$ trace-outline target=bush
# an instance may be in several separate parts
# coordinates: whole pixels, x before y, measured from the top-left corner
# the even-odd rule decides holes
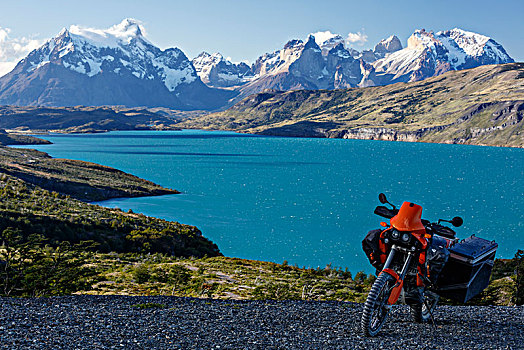
[[[362,271],[358,271],[354,278],[354,281],[359,284],[363,284],[366,278],[366,276],[364,272]]]
[[[170,283],[176,286],[186,285],[189,281],[191,277],[190,270],[180,265],[173,265],[168,272],[168,279]]]
[[[150,269],[146,264],[140,264],[134,268],[132,272],[132,275],[136,283],[140,283],[138,284],[149,282],[151,278]]]
[[[515,299],[515,305],[524,305],[524,250],[518,250],[513,260],[516,266],[515,269],[515,280],[516,284]]]
[[[74,245],[69,242],[61,242],[57,247],[46,245],[43,235],[32,234],[25,240],[20,230],[8,226],[0,235],[0,257],[1,265],[0,278],[1,294],[7,296],[20,296],[29,297],[66,295],[90,287],[92,279],[96,272],[95,268],[86,264],[92,257],[92,250],[95,246],[93,242],[84,242]]]

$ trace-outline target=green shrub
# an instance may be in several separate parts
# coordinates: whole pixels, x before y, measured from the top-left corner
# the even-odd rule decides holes
[[[168,279],[169,283],[174,285],[177,286],[181,286],[186,285],[189,281],[191,277],[190,270],[181,265],[174,265],[172,266],[171,266],[168,272]]]
[[[132,275],[136,283],[140,283],[138,284],[149,282],[151,278],[150,269],[149,265],[144,264],[140,264],[134,268],[132,272]]]
[[[54,247],[47,244],[43,235],[33,234],[25,238],[19,229],[8,227],[0,235],[0,261],[2,262],[0,270],[0,294],[7,296],[23,296],[27,297],[42,296],[67,295],[90,287],[96,272],[95,268],[87,264],[91,259],[93,255],[92,251],[96,245],[92,242],[85,242],[74,244],[63,242]]]

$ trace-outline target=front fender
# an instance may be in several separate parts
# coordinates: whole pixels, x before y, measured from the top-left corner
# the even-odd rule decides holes
[[[385,273],[389,275],[393,278],[395,279],[396,283],[392,290],[388,299],[388,304],[391,305],[395,304],[399,298],[403,287],[403,280],[401,280],[399,275],[393,270],[389,268],[385,268],[387,269],[382,270],[381,274]]]

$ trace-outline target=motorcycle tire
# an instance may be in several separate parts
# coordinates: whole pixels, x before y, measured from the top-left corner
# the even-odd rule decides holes
[[[386,273],[381,273],[376,280],[371,289],[366,300],[361,320],[361,331],[363,335],[367,337],[376,335],[380,330],[386,321],[391,305],[388,304],[388,299],[392,290],[396,283],[395,279],[390,275]]]
[[[422,304],[416,304],[410,305],[410,312],[414,322],[419,323],[424,323],[428,322],[431,318],[431,316],[437,305],[439,298],[436,294],[429,292],[424,293],[424,298],[425,302]]]

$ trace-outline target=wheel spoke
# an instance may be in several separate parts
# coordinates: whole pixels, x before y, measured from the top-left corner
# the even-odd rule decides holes
[[[387,302],[390,294],[395,284],[395,282],[392,277],[386,274],[382,274],[377,279],[371,289],[365,304],[361,322],[361,327],[365,336],[372,336],[376,335],[383,325],[386,319],[390,309],[390,307]]]

